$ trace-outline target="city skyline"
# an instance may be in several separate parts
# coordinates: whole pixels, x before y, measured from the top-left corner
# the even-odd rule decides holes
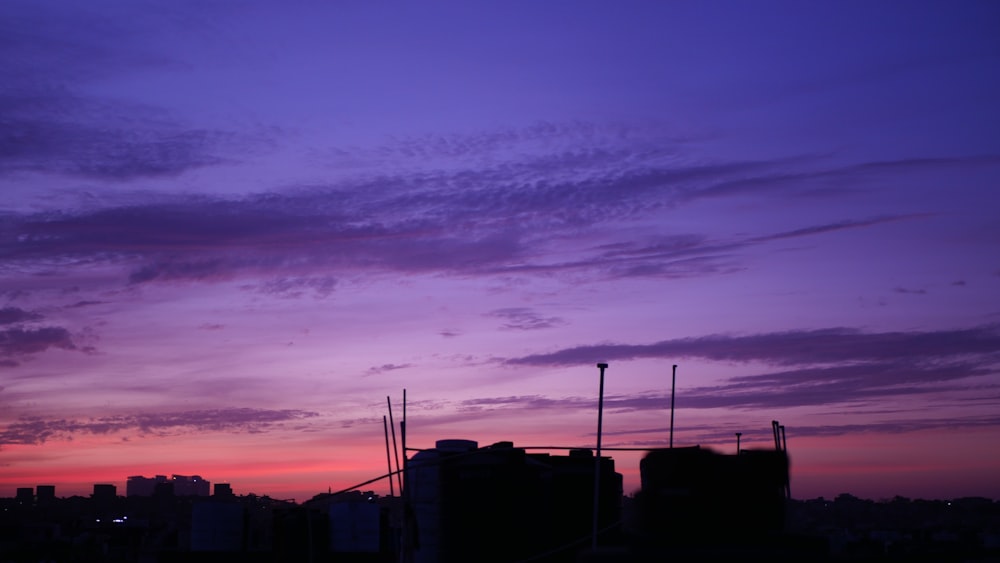
[[[678,364],[675,443],[735,452],[737,431],[743,448],[771,448],[771,419],[786,425],[793,497],[835,496],[944,498],[1000,495],[1000,377],[1000,72],[1000,6],[992,2],[645,3],[578,2],[372,6],[336,3],[12,1],[0,6],[0,362],[0,497],[20,487],[51,483],[66,494],[130,475],[174,473],[234,484],[235,491],[299,500],[359,483],[386,472],[382,419],[390,395],[397,424],[407,389],[408,446],[422,449],[449,438],[532,446],[594,446],[599,362],[607,362],[603,430],[605,447],[663,447],[668,441],[671,365]],[[611,452],[629,493],[638,489],[638,453]]]

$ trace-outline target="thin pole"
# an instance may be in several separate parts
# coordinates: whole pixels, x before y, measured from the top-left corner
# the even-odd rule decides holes
[[[392,433],[393,449],[395,453],[395,458],[397,471],[400,469],[399,453],[397,448],[395,427],[392,415],[391,402],[390,397],[387,395],[387,401],[389,416],[390,427],[392,428]],[[402,490],[402,474],[397,472],[397,478],[401,492]]]
[[[675,394],[676,376],[677,365],[673,365],[672,375],[671,398],[670,425],[669,447],[673,449],[674,427]]]
[[[411,539],[407,530],[410,528],[406,509],[408,489],[408,487],[401,487],[400,494],[403,500],[403,506],[399,507],[402,512],[401,519],[403,528],[400,532],[400,539],[399,559],[400,563],[404,563],[410,560],[410,547]],[[406,483],[406,469],[408,462],[406,446],[407,442],[406,439],[407,393],[405,387],[403,390],[403,402],[402,419],[400,423],[401,442],[403,449],[403,465],[402,472],[404,477],[403,482]]]
[[[406,437],[407,400],[407,392],[404,387],[403,394],[402,419],[400,425],[401,441],[403,453],[403,473],[405,478],[405,471],[407,462]],[[402,489],[401,491],[401,497],[402,495]]]
[[[592,551],[596,553],[598,541],[599,503],[601,468],[601,446],[602,436],[603,414],[604,376],[608,363],[597,363],[600,373],[598,416],[597,440],[595,460],[594,481],[593,515],[592,520]]]
[[[386,455],[390,489],[390,496],[395,496],[395,494],[392,476],[392,472],[393,472],[389,446],[389,439],[388,424],[386,416],[383,414],[383,422],[385,437]]]
[[[740,432],[736,432],[735,434],[737,441],[737,447],[736,452],[738,456],[741,452],[740,441],[742,433]]]
[[[782,449],[785,453],[786,463],[788,463],[787,450],[787,442],[784,424],[779,426],[782,442]],[[790,474],[786,472],[786,498],[791,499],[790,486]]]

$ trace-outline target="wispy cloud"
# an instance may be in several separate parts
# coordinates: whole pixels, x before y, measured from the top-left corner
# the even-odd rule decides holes
[[[511,330],[534,330],[551,328],[565,324],[565,320],[559,317],[546,317],[541,315],[529,308],[517,307],[511,308],[504,308],[491,311],[486,316],[497,318],[503,321],[501,328]]]
[[[785,239],[812,236],[926,217],[920,214],[883,215],[804,225],[788,230],[732,236],[664,232],[641,238],[611,236],[596,246],[584,234],[600,228],[663,217],[673,208],[703,197],[725,195],[718,187],[741,181],[739,193],[792,192],[809,187],[780,181],[792,169],[812,170],[820,164],[815,156],[744,162],[702,162],[681,155],[680,143],[656,149],[656,134],[590,135],[587,124],[549,125],[528,131],[489,132],[427,144],[418,150],[411,141],[387,147],[388,152],[439,151],[442,158],[477,150],[493,156],[478,164],[395,171],[332,185],[227,198],[206,196],[132,198],[97,209],[5,215],[0,226],[13,236],[0,242],[0,258],[22,264],[113,263],[127,269],[130,283],[223,281],[241,277],[272,280],[256,287],[279,297],[301,296],[306,290],[321,298],[333,290],[333,276],[352,271],[470,275],[581,275],[601,279],[640,277],[676,278],[728,274],[745,269],[742,254],[749,248]],[[917,167],[961,165],[945,159],[924,159],[911,162],[867,163],[837,168],[838,175],[887,173]],[[529,157],[512,150],[523,143],[536,144],[540,138],[544,150]]]
[[[32,356],[52,348],[71,350],[77,349],[68,330],[61,327],[22,328],[17,327],[0,330],[0,367],[15,367]]]
[[[379,375],[388,372],[412,367],[412,364],[397,364],[388,363],[377,366],[373,366],[366,370],[364,375],[366,376]]]
[[[963,429],[990,428],[1000,424],[1000,417],[992,416],[971,415],[944,418],[936,417],[919,417],[855,423],[812,425],[796,424],[788,428],[788,440],[793,441],[804,438],[820,438],[869,434],[901,434],[926,431]],[[734,433],[741,431],[744,447],[760,447],[760,441],[764,442],[766,448],[772,447],[772,437],[767,428],[749,428],[744,424],[685,425],[678,429],[685,437],[686,443],[735,445]],[[631,429],[603,433],[612,440],[608,442],[608,447],[644,447],[657,448],[664,447],[669,427]]]
[[[42,315],[38,313],[24,310],[16,307],[7,307],[0,309],[0,325],[21,323],[35,321],[42,319]]]
[[[167,59],[147,52],[133,41],[130,49],[120,49],[121,42],[136,35],[135,29],[110,23],[110,19],[70,8],[57,14],[47,10],[45,14],[10,7],[0,19],[0,33],[4,38],[0,51],[0,64],[5,70],[5,80],[0,86],[0,114],[4,115],[4,134],[0,139],[0,175],[18,172],[38,172],[64,174],[100,180],[121,181],[144,177],[173,176],[187,170],[221,162],[220,151],[234,140],[231,134],[195,127],[187,127],[171,119],[161,110],[117,100],[113,102],[84,94],[85,86],[94,79],[177,65]]]
[[[0,434],[0,444],[41,444],[52,439],[70,439],[77,434],[106,434],[122,432],[137,432],[144,435],[166,435],[186,430],[225,432],[264,432],[286,422],[316,417],[318,413],[294,409],[274,410],[251,408],[230,408],[228,409],[200,410],[102,417],[81,420],[35,417],[23,418],[9,424]]]
[[[646,358],[678,359],[695,358],[713,361],[743,363],[755,362],[785,368],[752,375],[732,377],[716,385],[686,389],[680,407],[705,409],[718,408],[759,409],[869,402],[888,398],[923,395],[967,388],[966,384],[951,383],[968,378],[978,378],[1000,374],[1000,327],[989,325],[959,330],[867,333],[844,328],[757,334],[741,336],[719,335],[663,341],[645,345],[606,344],[569,348],[553,352],[508,359],[506,363],[512,365],[554,366],[584,365],[599,361],[624,361]],[[661,394],[650,393],[637,396],[609,396],[605,404],[608,409],[631,410],[661,408],[667,398]],[[998,387],[1000,383],[983,380],[986,387]],[[528,396],[520,402],[537,400]]]
[[[271,280],[258,285],[249,287],[261,293],[287,299],[296,299],[308,293],[312,294],[314,298],[321,299],[327,297],[332,294],[338,284],[338,280],[331,276],[321,276],[319,277],[284,277]]]
[[[700,358],[717,361],[740,362],[758,361],[778,365],[827,364],[889,360],[927,360],[956,359],[969,355],[995,355],[1000,348],[1000,326],[989,325],[974,328],[920,332],[867,332],[846,328],[786,331],[748,335],[714,335],[661,341],[649,344],[603,344],[580,346],[545,353],[507,359],[508,364],[554,366],[588,364],[596,361],[629,360],[644,358]]]
[[[911,214],[909,215],[889,215],[860,220],[847,220],[831,223],[811,226],[757,237],[751,240],[755,242],[761,242],[829,233],[844,230],[867,227],[900,221],[924,218],[930,216],[929,214]]]

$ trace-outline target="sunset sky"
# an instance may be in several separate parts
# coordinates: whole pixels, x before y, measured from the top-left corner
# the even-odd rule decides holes
[[[509,440],[521,446],[592,446],[596,440],[598,361],[606,361],[604,446],[665,446],[668,440],[671,365],[678,364],[675,444],[708,446],[733,454],[738,431],[746,448],[771,447],[770,420],[786,425],[794,497],[1000,496],[1000,136],[1000,2],[344,2],[3,0],[0,17],[0,496],[13,496],[16,487],[55,484],[58,496],[89,494],[96,481],[124,486],[127,475],[196,474],[246,492],[300,500],[377,476],[386,471],[382,419],[389,394],[398,423],[406,388],[409,446],[432,447],[436,439]],[[638,489],[638,453],[612,452],[628,492]]]

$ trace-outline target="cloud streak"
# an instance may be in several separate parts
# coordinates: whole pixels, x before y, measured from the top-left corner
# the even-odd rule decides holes
[[[768,409],[835,404],[861,403],[967,389],[967,378],[981,378],[985,389],[1000,388],[1000,383],[988,378],[1000,372],[1000,326],[987,325],[966,329],[901,332],[865,332],[844,328],[792,331],[746,335],[719,335],[669,340],[643,345],[609,344],[572,347],[553,352],[506,359],[505,364],[544,367],[588,365],[598,361],[625,361],[654,358],[668,360],[687,358],[732,363],[761,363],[785,369],[729,378],[717,385],[686,389],[678,405],[682,408],[711,409],[719,408]],[[607,397],[605,405],[610,409],[637,410],[661,408],[668,398],[658,393],[638,396]],[[539,407],[547,405],[549,399],[528,397],[519,402],[541,401]]]
[[[26,444],[38,445],[50,440],[67,440],[78,434],[102,435],[121,432],[137,432],[144,435],[166,435],[188,430],[208,432],[233,432],[256,433],[268,431],[284,423],[316,417],[319,413],[293,409],[275,410],[251,408],[230,408],[224,409],[198,410],[102,417],[80,420],[33,417],[27,417],[11,423],[0,433],[0,445]]]
[[[69,332],[65,328],[59,327],[24,328],[17,327],[0,330],[0,367],[16,367],[23,361],[37,354],[52,348],[68,350],[77,350]]]
[[[565,320],[558,317],[546,317],[539,314],[531,309],[522,307],[513,307],[494,310],[486,314],[490,317],[501,319],[503,323],[500,328],[507,330],[535,330],[553,328],[565,324]]]
[[[39,314],[34,312],[24,310],[17,307],[7,307],[0,309],[0,325],[15,324],[40,320],[43,317]]]
[[[558,366],[585,364],[600,361],[623,361],[647,358],[697,358],[716,361],[737,362],[759,361],[775,365],[832,364],[849,362],[956,359],[970,355],[996,355],[1000,349],[1000,325],[987,325],[966,329],[927,331],[866,333],[856,329],[840,328],[801,330],[745,335],[714,335],[661,341],[649,344],[603,344],[572,347],[550,352],[507,359],[506,363],[513,365]]]
[[[556,209],[545,211],[547,199],[566,207],[561,196],[539,195],[537,186],[508,189],[502,183],[469,202],[468,190],[456,189],[426,197],[395,192],[345,196],[343,189],[313,190],[282,196],[270,194],[227,200],[205,196],[84,211],[0,216],[0,258],[23,267],[46,267],[69,262],[81,264],[112,263],[131,268],[126,278],[133,284],[182,281],[215,282],[242,276],[271,276],[279,271],[293,274],[260,289],[278,294],[301,280],[329,278],[323,270],[453,274],[468,275],[588,273],[601,278],[646,277],[685,277],[724,274],[742,270],[740,254],[750,247],[782,239],[811,236],[910,219],[917,216],[887,216],[817,225],[771,234],[714,240],[701,234],[666,235],[644,243],[622,242],[589,247],[571,240],[591,227],[585,215],[571,217]],[[605,209],[603,196],[579,206],[575,213],[601,212],[597,224],[630,217],[646,217],[657,209],[616,191],[616,211]],[[570,260],[557,259],[549,244],[564,239],[575,257]],[[502,193],[505,198],[490,205],[478,200]],[[318,294],[328,294],[333,286],[313,287]],[[569,192],[588,191],[587,187],[571,186]],[[462,178],[463,183],[481,185],[476,179]]]

